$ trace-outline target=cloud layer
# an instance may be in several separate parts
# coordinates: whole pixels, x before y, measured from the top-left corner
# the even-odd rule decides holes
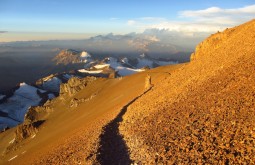
[[[128,20],[127,24],[131,26],[135,26],[140,29],[147,29],[152,28],[163,29],[167,29],[170,31],[174,31],[189,35],[193,35],[195,33],[213,33],[217,31],[221,31],[225,29],[245,22],[255,18],[255,5],[251,5],[240,8],[225,9],[217,7],[211,7],[206,9],[200,10],[191,10],[181,11],[178,13],[179,21],[175,21],[169,20],[162,18],[156,18],[144,19],[140,18]]]
[[[236,15],[241,16],[239,15],[246,16],[251,16],[255,14],[255,5],[250,5],[245,7],[233,9],[224,9],[217,7],[212,7],[202,10],[189,10],[180,12],[180,15],[184,17],[190,17],[201,18],[201,17],[205,18],[209,18],[217,16],[221,17],[230,16],[228,15],[234,16]]]

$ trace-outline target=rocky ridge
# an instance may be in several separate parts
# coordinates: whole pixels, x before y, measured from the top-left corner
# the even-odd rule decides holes
[[[81,53],[78,51],[70,49],[67,49],[63,50],[52,60],[56,62],[56,64],[63,64],[65,65],[75,63],[81,63],[82,61],[81,57]]]

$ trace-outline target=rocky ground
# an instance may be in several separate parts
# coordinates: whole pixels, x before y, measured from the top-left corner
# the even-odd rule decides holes
[[[222,33],[215,34],[199,45],[193,57],[193,61],[180,69],[177,70],[159,84],[155,84],[154,88],[147,94],[129,107],[120,128],[127,145],[130,150],[130,159],[139,164],[189,164],[194,163],[199,164],[203,163],[216,164],[251,164],[255,163],[255,130],[254,117],[255,113],[254,109],[255,101],[255,77],[254,73],[255,67],[255,28],[255,21],[253,21],[234,29],[229,29]]]

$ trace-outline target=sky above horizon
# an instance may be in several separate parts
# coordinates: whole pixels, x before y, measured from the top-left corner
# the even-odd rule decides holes
[[[177,0],[131,0],[127,1],[107,0],[95,0],[91,1],[85,0],[6,0],[0,0],[0,42],[16,41],[21,40],[37,40],[60,39],[83,39],[94,35],[111,33],[118,34],[124,34],[134,32],[140,33],[147,29],[153,28],[166,29],[189,35],[200,32],[213,33],[217,31],[243,23],[249,20],[254,19],[255,15],[255,0],[237,0],[233,1],[227,0],[195,0],[191,1]]]

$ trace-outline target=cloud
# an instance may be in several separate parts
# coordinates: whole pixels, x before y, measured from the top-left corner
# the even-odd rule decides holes
[[[8,32],[6,31],[0,31],[0,36]]]
[[[237,25],[248,21],[254,19],[255,11],[255,5],[246,6],[241,8],[235,8],[227,9],[216,7],[212,7],[201,10],[190,10],[180,11],[178,14],[179,20],[177,21],[169,20],[162,18],[147,17],[134,19],[128,21],[128,25],[132,26],[136,26],[137,28],[144,29],[156,28],[157,29],[166,29],[170,31],[180,32],[184,34],[191,35],[194,33],[201,33],[199,32],[208,33],[213,33],[224,30],[226,28],[232,27]]]
[[[128,20],[127,23],[129,26],[132,26],[137,24],[138,23],[134,20]]]
[[[167,19],[160,17],[140,17],[142,18],[138,18],[138,20],[151,21],[164,21]]]
[[[147,27],[148,28],[165,29],[172,31],[181,32],[188,35],[191,35],[191,33],[198,32],[204,32],[209,33],[214,31],[215,32],[219,30],[222,30],[224,27],[220,25],[205,24],[201,24],[193,22],[173,22],[169,21],[167,22],[163,22],[159,24],[153,24]]]
[[[255,14],[255,5],[249,5],[251,6],[247,6],[240,8],[225,9],[217,7],[212,7],[202,10],[190,10],[178,12],[181,19],[182,18],[190,19],[199,23],[213,24],[217,25],[221,25],[227,27],[237,25],[247,21],[253,19]]]
[[[220,17],[228,15],[233,15],[231,16],[237,15],[241,15],[245,16],[250,15],[254,15],[255,13],[255,5],[249,5],[251,6],[246,6],[241,8],[231,9],[224,9],[217,7],[212,7],[202,10],[193,10],[181,11],[180,14],[181,16],[186,17],[198,17],[196,18],[203,17],[211,17],[220,16]]]

